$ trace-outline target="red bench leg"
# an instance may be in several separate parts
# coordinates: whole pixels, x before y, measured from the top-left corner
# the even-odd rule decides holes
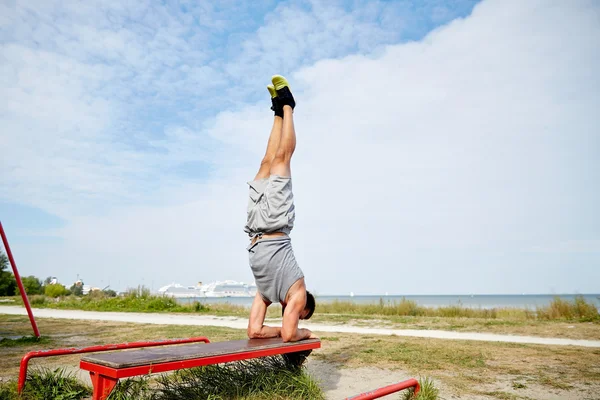
[[[93,387],[93,393],[92,400],[105,400],[110,394],[114,388],[118,381],[118,379],[113,378],[102,375],[96,372],[90,372],[90,376],[92,381]]]

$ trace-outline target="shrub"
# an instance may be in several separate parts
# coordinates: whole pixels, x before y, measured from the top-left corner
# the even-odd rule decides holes
[[[16,280],[12,272],[8,272],[9,262],[8,257],[0,250],[0,296],[12,296],[16,294],[17,290],[17,285]]]
[[[44,295],[36,295],[29,297],[29,301],[32,306],[42,306],[47,304],[47,297]]]
[[[83,285],[81,284],[73,284],[69,289],[73,295],[78,296],[82,296],[83,294]]]
[[[129,288],[126,290],[125,297],[132,298],[138,298],[145,299],[152,296],[151,293],[150,289],[142,285],[135,288]]]
[[[419,379],[420,391],[415,397],[413,388],[402,393],[400,399],[405,400],[435,400],[439,399],[439,389],[436,388],[432,379],[427,377]]]
[[[550,320],[557,319],[565,319],[570,320],[577,319],[583,321],[590,321],[599,319],[600,317],[597,307],[593,304],[588,302],[581,296],[576,296],[573,302],[561,299],[560,297],[556,296],[552,301],[549,306],[541,307],[537,307],[537,318]]]
[[[250,399],[254,398],[267,399],[278,399],[282,398],[316,400],[324,400],[324,395],[317,383],[305,372],[304,368],[288,364],[281,356],[273,356],[259,359],[181,370],[169,375],[164,375],[158,378],[158,387],[154,397],[155,400],[220,399]]]
[[[51,370],[43,368],[41,369],[34,369],[29,372],[23,392],[24,398],[47,399],[54,399],[71,400],[80,399],[91,394],[91,389],[80,382],[74,374],[66,372],[62,369]]]
[[[47,286],[46,284],[44,291],[45,295],[49,297],[56,298],[61,296],[65,296],[69,294],[69,291],[61,284],[48,284]]]
[[[43,288],[42,281],[34,276],[28,276],[21,279],[26,293],[29,295],[36,295],[43,294]],[[20,295],[20,291],[17,286],[17,294]]]

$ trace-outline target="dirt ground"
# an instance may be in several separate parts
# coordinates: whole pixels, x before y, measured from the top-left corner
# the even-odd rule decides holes
[[[440,391],[440,399],[538,399],[542,400],[561,399],[600,399],[600,349],[571,346],[557,346],[398,337],[394,336],[322,333],[317,332],[322,340],[322,348],[313,352],[307,365],[308,372],[319,382],[328,399],[341,399],[409,378],[429,377]],[[207,335],[213,342],[245,338],[245,330],[220,327],[206,327],[171,325],[150,325],[118,322],[66,320],[42,318],[38,322],[40,330],[48,338],[45,343],[0,347],[0,380],[17,379],[20,358],[28,351],[53,348],[74,347],[139,340]],[[26,317],[0,315],[0,337],[30,335],[31,328]],[[79,356],[62,357],[32,360],[31,367],[64,368],[77,372]],[[89,380],[85,373],[77,373],[82,379]],[[399,400],[399,394],[386,397]]]
[[[600,386],[597,382],[593,385],[579,384],[572,388],[566,389],[549,388],[544,385],[534,384],[527,384],[523,387],[514,386],[514,378],[504,376],[493,383],[481,383],[477,389],[481,393],[477,394],[457,391],[453,386],[444,383],[444,378],[434,378],[435,385],[440,391],[440,399],[486,400],[497,399],[573,400],[591,399],[600,399]],[[307,366],[309,373],[318,380],[328,400],[337,400],[415,377],[406,371],[371,367],[341,368],[333,364],[312,359]],[[395,393],[381,398],[398,400],[399,394]]]

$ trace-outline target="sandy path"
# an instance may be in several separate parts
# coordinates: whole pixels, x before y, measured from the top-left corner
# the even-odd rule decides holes
[[[556,338],[546,338],[527,336],[505,335],[482,333],[433,330],[411,330],[372,328],[361,327],[349,325],[331,325],[304,323],[300,325],[317,332],[344,333],[354,333],[366,335],[391,335],[415,337],[442,339],[484,341],[549,345],[567,345],[600,348],[600,341],[590,340],[580,340]],[[242,318],[175,314],[151,313],[103,312],[73,310],[39,309],[33,309],[34,317],[39,318],[49,318],[108,321],[169,325],[217,326],[239,329],[247,329],[247,320]],[[27,315],[25,308],[14,306],[0,306],[0,314],[19,315]]]

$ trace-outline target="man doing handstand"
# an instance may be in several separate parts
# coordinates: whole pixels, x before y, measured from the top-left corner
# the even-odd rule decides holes
[[[252,305],[247,333],[250,338],[263,338],[282,337],[284,342],[296,341],[315,337],[309,329],[298,329],[298,320],[311,318],[315,308],[314,296],[306,290],[304,275],[294,256],[289,235],[294,225],[295,211],[292,188],[290,162],[296,146],[296,139],[293,118],[295,102],[286,79],[276,74],[272,79],[273,85],[267,85],[272,101],[272,109],[275,114],[266,152],[256,176],[249,184],[249,199],[245,232],[249,234],[251,242],[248,248],[250,265],[258,290]],[[283,318],[282,327],[271,327],[264,325],[267,307],[277,301],[283,306]]]

